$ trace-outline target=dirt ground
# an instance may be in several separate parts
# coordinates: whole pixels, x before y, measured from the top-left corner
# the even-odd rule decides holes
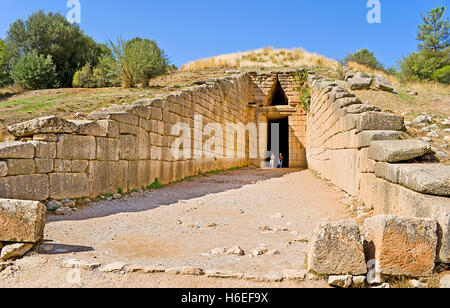
[[[81,272],[80,283],[71,284],[67,278],[71,271],[60,267],[63,260],[78,259],[104,266],[116,262],[121,262],[131,265],[143,265],[160,266],[164,268],[198,267],[204,270],[226,271],[260,277],[283,274],[284,269],[304,269],[308,240],[319,223],[327,221],[345,219],[351,215],[341,201],[345,194],[315,177],[310,170],[268,170],[246,169],[198,178],[154,191],[135,193],[122,199],[93,204],[67,217],[49,216],[45,231],[45,239],[39,248],[0,273],[0,287],[327,287],[326,281],[284,282],[257,282],[244,279],[216,279],[203,276],[174,276],[166,274],[116,273],[104,273],[98,270]],[[215,248],[229,248],[236,244],[246,252],[245,256],[208,254]],[[268,250],[266,254],[254,257],[248,256],[254,248],[264,247]]]

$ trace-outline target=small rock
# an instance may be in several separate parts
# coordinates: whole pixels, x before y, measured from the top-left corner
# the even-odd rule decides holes
[[[270,249],[267,253],[267,255],[272,256],[280,255],[280,254],[279,250],[273,249],[271,251]]]
[[[365,288],[366,284],[366,277],[364,276],[354,276],[353,279],[353,287],[356,288]]]
[[[383,283],[383,284],[377,286],[373,286],[370,288],[377,289],[390,289],[390,285],[387,283]]]
[[[439,150],[436,154],[439,159],[447,159],[449,156],[444,152],[440,151]]]
[[[420,140],[424,142],[431,143],[433,140],[431,138],[427,137],[423,137],[418,140]]]
[[[251,257],[255,257],[263,255],[268,252],[268,249],[263,247],[259,248],[258,248],[251,250]]]
[[[10,259],[22,257],[23,256],[29,251],[33,248],[33,244],[30,244],[19,243],[15,244],[12,244],[4,246],[1,251],[1,256],[0,258],[5,261]]]
[[[121,262],[117,262],[110,264],[106,265],[99,269],[99,271],[107,273],[115,273],[123,271],[126,265],[128,264]]]
[[[255,274],[245,274],[243,278],[247,280],[253,281],[256,282],[280,282],[283,280],[283,276],[276,273],[268,273],[266,274],[261,274],[263,275]]]
[[[155,265],[148,265],[150,266],[146,266],[143,268],[143,272],[147,274],[158,273],[163,273],[165,272],[165,268],[161,266]]]
[[[430,116],[423,115],[418,117],[413,121],[416,123],[420,123],[431,124],[432,122],[432,117]]]
[[[330,276],[328,282],[329,285],[334,287],[343,288],[348,288],[352,285],[353,281],[353,277],[350,275],[344,275],[342,276]]]
[[[433,131],[431,132],[426,136],[436,138],[440,138],[441,136],[437,131]]]
[[[192,267],[182,267],[179,274],[183,275],[194,276],[199,276],[204,275],[204,270],[200,268]]]
[[[408,94],[412,96],[417,96],[418,94],[418,92],[416,91],[411,91],[406,94]]]
[[[285,269],[283,273],[283,278],[286,280],[304,280],[306,276],[306,271],[301,270]]]
[[[317,281],[321,280],[321,277],[313,273],[307,273],[305,277],[306,280],[313,281]]]
[[[168,268],[170,269],[166,269],[165,272],[166,274],[173,275],[179,275],[181,273],[181,269],[179,268]]]
[[[101,264],[97,263],[90,263],[86,261],[77,259],[72,259],[68,260],[65,260],[61,265],[62,268],[77,269],[82,269],[84,270],[91,271],[101,266]]]
[[[216,248],[212,249],[209,253],[209,254],[214,255],[224,255],[226,252],[227,251],[223,248]]]
[[[55,211],[56,216],[57,215],[62,216],[68,216],[72,214],[72,209],[69,207],[63,206],[59,208]]]
[[[215,270],[208,270],[210,271],[206,271],[205,274],[208,277],[215,278],[219,278],[238,279],[242,279],[244,275],[243,273],[234,273],[229,271]]]
[[[450,134],[450,128],[447,128],[446,130],[445,128],[443,132],[447,134]]]
[[[60,202],[55,200],[53,200],[49,201],[46,205],[47,209],[54,209],[62,207],[64,205]]]
[[[445,289],[450,289],[450,274],[445,275],[441,280],[440,283],[440,288]]]
[[[113,199],[118,200],[116,199],[121,199],[122,197],[122,195],[120,194],[114,194],[113,197]]]
[[[244,249],[243,251],[239,246],[234,246],[229,249],[227,249],[226,254],[227,255],[236,255],[241,256],[245,255]]]
[[[424,283],[417,280],[411,280],[410,282],[413,287],[413,288],[418,289],[423,289],[427,288],[427,284]]]
[[[71,208],[75,208],[76,206],[76,202],[71,200],[65,203],[64,204],[63,202],[64,206]]]

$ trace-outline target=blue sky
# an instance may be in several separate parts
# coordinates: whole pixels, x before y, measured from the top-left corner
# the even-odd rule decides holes
[[[341,59],[348,53],[364,47],[374,51],[379,60],[388,66],[395,65],[402,56],[416,50],[417,46],[416,36],[417,26],[421,21],[420,14],[438,6],[444,5],[448,6],[447,17],[450,10],[450,0],[381,0],[381,24],[369,24],[365,18],[369,10],[366,6],[368,0],[271,0],[229,0],[225,1],[197,0],[167,0],[163,1],[143,0],[118,1],[114,0],[81,0],[81,28],[98,42],[114,40],[120,35],[125,38],[139,36],[154,39],[164,48],[174,64],[178,65],[197,59],[230,52],[243,51],[270,46],[278,48],[302,47],[311,52],[316,52],[335,59]],[[10,24],[19,18],[23,19],[39,9],[67,14],[67,0],[0,0],[0,38],[4,38]]]

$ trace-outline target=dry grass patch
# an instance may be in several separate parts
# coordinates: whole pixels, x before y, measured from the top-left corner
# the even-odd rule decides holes
[[[315,53],[310,53],[301,48],[287,49],[275,49],[272,47],[268,47],[251,51],[226,54],[209,58],[197,60],[184,65],[181,68],[182,71],[196,71],[215,68],[267,68],[290,67],[294,68],[305,67],[326,67],[332,69],[337,68],[338,62]]]

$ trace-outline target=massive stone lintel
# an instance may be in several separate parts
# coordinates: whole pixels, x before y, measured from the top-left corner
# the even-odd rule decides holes
[[[55,133],[74,133],[78,127],[73,123],[61,118],[53,116],[48,117],[43,117],[29,121],[17,124],[7,127],[8,132],[16,137],[25,137],[32,136],[36,134]]]

